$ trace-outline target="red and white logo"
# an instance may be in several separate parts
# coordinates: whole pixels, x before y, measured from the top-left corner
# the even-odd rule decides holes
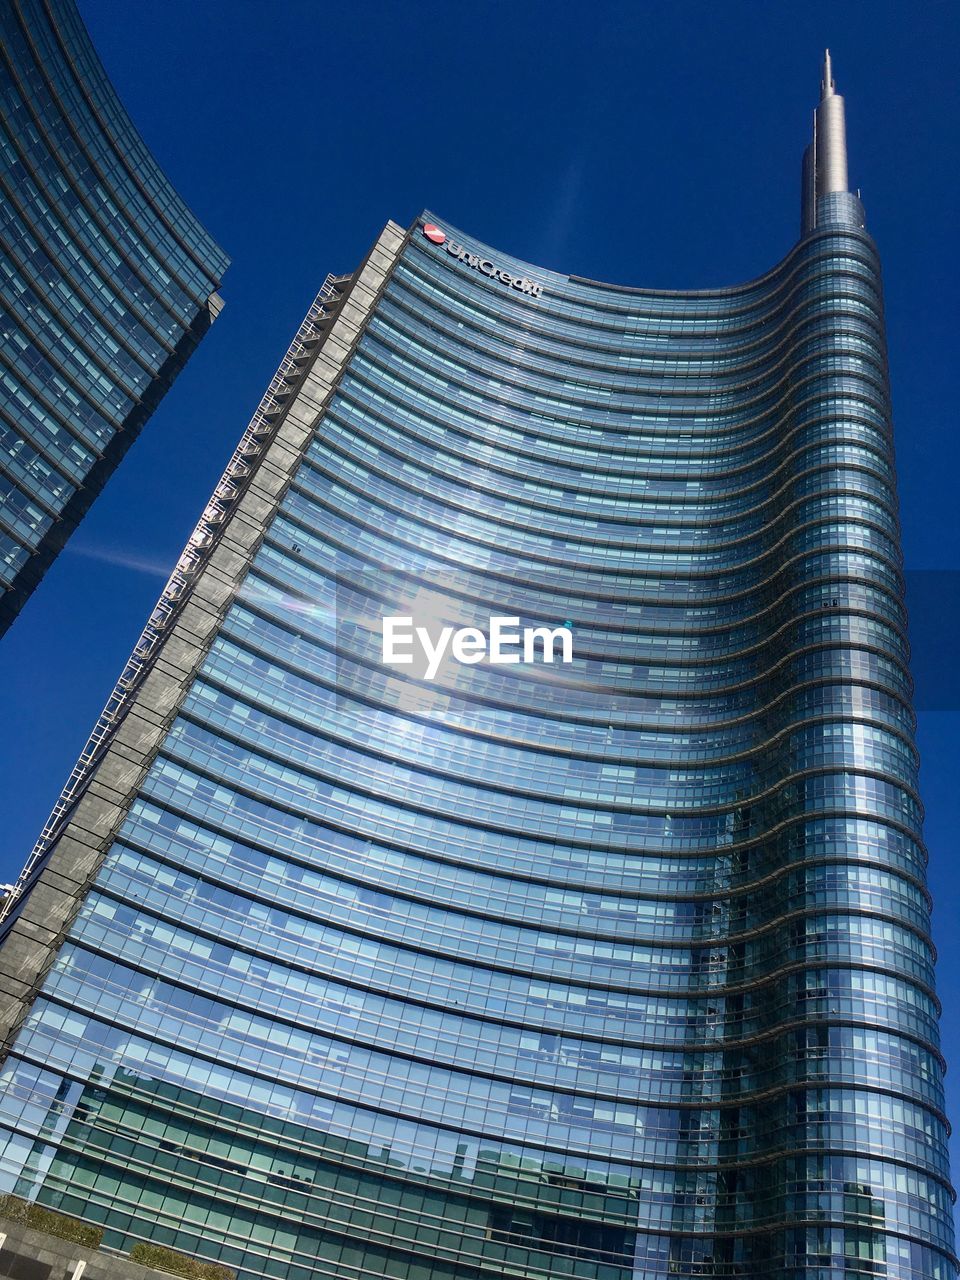
[[[433,243],[439,245],[444,243],[446,239],[446,235],[438,225],[430,223],[423,225],[423,233],[425,237]]]

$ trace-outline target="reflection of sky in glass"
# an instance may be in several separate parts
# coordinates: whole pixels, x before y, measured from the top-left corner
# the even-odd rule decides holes
[[[376,319],[267,529],[248,578],[141,787],[145,808],[114,843],[76,948],[49,979],[45,1021],[29,1025],[38,1047],[67,1006],[83,1005],[60,1039],[81,1077],[102,1025],[95,996],[127,1038],[142,1037],[159,1079],[214,1093],[230,1070],[229,1095],[245,1109],[276,1114],[302,1086],[308,1134],[283,1133],[283,1154],[342,1135],[355,1145],[337,1154],[351,1178],[388,1123],[406,1127],[424,1169],[452,1130],[503,1174],[496,1208],[478,1200],[471,1249],[517,1248],[531,1273],[570,1273],[569,1255],[538,1263],[558,1242],[554,1213],[572,1233],[583,1221],[554,1191],[589,1195],[605,1233],[579,1272],[669,1276],[677,1259],[705,1255],[726,1222],[772,1242],[771,1223],[803,1174],[782,1137],[821,1158],[820,1111],[843,1126],[844,1152],[830,1155],[844,1181],[868,1186],[886,1214],[921,1211],[932,1236],[949,1213],[943,1188],[920,1209],[900,1198],[894,1175],[917,1158],[913,1131],[926,1134],[924,1158],[942,1171],[943,1122],[912,1099],[916,1077],[933,1098],[939,1081],[930,972],[907,708],[894,715],[901,657],[876,621],[895,612],[896,583],[879,517],[886,509],[884,435],[846,440],[859,426],[823,414],[805,379],[781,384],[791,334],[814,330],[841,348],[837,316],[878,342],[859,314],[877,305],[869,246],[843,232],[811,241],[750,291],[707,295],[642,295],[556,278],[551,301],[531,312],[411,238]],[[462,665],[448,652],[434,682],[380,661],[383,616],[407,616],[430,635],[516,615],[519,626],[574,627],[579,658],[571,667]],[[762,1164],[772,1197],[723,1199],[717,1169],[726,1101],[742,1115],[746,1177]],[[820,593],[834,539],[862,573],[854,597]],[[877,450],[870,491],[848,493],[835,458],[867,460]],[[873,1124],[877,1077],[896,1061],[905,1074],[883,1076],[890,1124]],[[463,1235],[438,1186],[429,1188],[452,1241]],[[793,1104],[808,1071],[820,1094],[804,1116]],[[847,395],[862,387],[859,355],[841,373]],[[704,337],[725,359],[721,392],[714,358],[697,358]],[[523,1211],[523,1240],[496,1215]],[[509,339],[544,321],[543,342]],[[550,1178],[572,1178],[592,1164],[590,1189]],[[715,434],[710,407],[721,395],[726,419]]]

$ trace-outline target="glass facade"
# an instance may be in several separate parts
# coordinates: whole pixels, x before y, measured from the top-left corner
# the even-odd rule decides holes
[[[244,1280],[543,1278],[789,1277],[950,1280],[955,1274],[943,1096],[906,643],[879,267],[854,196],[817,191],[806,235],[773,271],[744,287],[683,293],[616,287],[540,270],[483,246],[426,215],[404,234],[391,226],[292,359],[266,447],[234,516],[181,604],[180,630],[158,644],[141,690],[35,868],[6,927],[0,970],[22,988],[0,1094],[2,1188],[106,1225],[110,1246],[147,1238],[233,1266]],[[573,627],[576,659],[567,667],[446,664],[432,684],[382,662],[380,619],[417,611],[483,629],[493,614]]]
[[[175,193],[131,125],[100,64],[71,0],[8,0],[0,16],[0,634],[9,625],[136,436],[220,308],[215,291],[228,261]]]

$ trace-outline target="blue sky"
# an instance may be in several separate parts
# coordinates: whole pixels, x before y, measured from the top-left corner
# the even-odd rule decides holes
[[[946,1053],[957,1065],[949,1080],[954,1115],[960,1118],[960,862],[957,857],[960,684],[955,667],[960,571],[957,293],[958,155],[960,7],[950,3],[757,2],[447,3],[299,0],[78,0],[92,37],[134,121],[179,190],[234,259],[223,288],[227,308],[0,648],[0,802],[3,814],[0,879],[15,877],[190,530],[310,300],[327,273],[352,270],[389,217],[406,225],[424,207],[504,251],[551,268],[616,282],[668,287],[724,285],[762,273],[784,254],[798,234],[800,161],[817,95],[821,52],[829,44],[848,115],[851,181],[861,189],[884,263],[905,552],[911,591],[923,772]]]

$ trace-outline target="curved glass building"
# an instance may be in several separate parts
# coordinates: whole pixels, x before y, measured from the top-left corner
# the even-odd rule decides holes
[[[135,131],[98,60],[72,0],[9,0],[0,7],[0,634],[6,630],[129,447],[221,307],[215,291],[228,261],[177,195]]]
[[[947,1280],[955,1275],[940,1056],[907,655],[879,268],[858,199],[847,191],[841,109],[828,72],[806,170],[803,237],[772,271],[745,286],[699,293],[612,287],[523,264],[426,214],[406,232],[390,223],[357,273],[327,283],[253,421],[23,879],[0,952],[7,1044],[1,1107],[3,1188],[103,1224],[114,1248],[147,1238],[226,1263],[246,1278],[664,1280],[668,1277]],[[433,678],[383,658],[385,616],[487,630],[495,616],[573,632],[572,662],[444,660]]]

